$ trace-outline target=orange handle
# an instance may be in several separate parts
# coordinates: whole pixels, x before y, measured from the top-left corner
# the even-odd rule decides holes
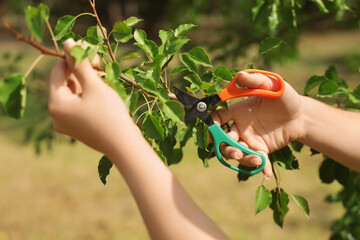
[[[233,98],[235,98],[249,96],[260,96],[276,98],[280,97],[284,92],[285,90],[285,84],[283,79],[278,74],[262,70],[254,69],[246,69],[241,71],[251,73],[259,73],[270,76],[275,77],[278,81],[278,87],[279,87],[277,91],[273,91],[262,89],[242,88],[236,87],[236,83],[238,79],[236,75],[231,81],[218,95],[222,102]]]

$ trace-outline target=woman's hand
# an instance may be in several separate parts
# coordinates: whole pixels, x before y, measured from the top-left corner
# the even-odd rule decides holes
[[[285,93],[279,98],[251,97],[231,105],[228,109],[220,109],[212,114],[214,120],[217,124],[221,125],[233,120],[229,135],[242,144],[252,149],[261,153],[266,157],[267,161],[266,165],[263,171],[265,177],[270,178],[272,175],[272,170],[270,162],[268,158],[268,154],[286,145],[290,142],[303,136],[305,131],[302,114],[303,103],[302,98],[289,84],[285,83]],[[253,88],[259,88],[271,90],[275,90],[278,88],[276,81],[262,74],[257,73],[253,74],[249,74],[244,72],[237,73],[239,83],[244,87]],[[222,152],[230,158],[238,160],[243,164],[249,166],[261,166],[261,157],[254,155],[244,155],[238,148],[223,145]]]
[[[116,92],[101,79],[93,68],[88,58],[76,65],[74,59],[70,54],[72,47],[76,44],[73,39],[69,39],[64,42],[64,48],[66,59],[59,59],[54,66],[50,75],[49,100],[48,109],[54,120],[53,123],[55,130],[61,133],[66,134],[83,142],[93,148],[104,153],[108,152],[111,145],[110,143],[112,134],[117,126],[122,124],[130,126],[134,124],[128,113],[126,106]]]

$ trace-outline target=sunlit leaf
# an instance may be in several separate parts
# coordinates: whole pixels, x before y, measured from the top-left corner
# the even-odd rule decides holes
[[[180,36],[184,34],[191,29],[197,26],[193,24],[183,24],[179,26],[175,29],[175,31],[174,35],[176,36]]]
[[[253,21],[256,20],[257,16],[258,18],[258,14],[264,5],[265,4],[265,0],[257,0],[256,3],[257,4],[253,7],[252,8],[251,10],[252,14],[252,19]]]
[[[45,5],[41,3],[36,7],[28,6],[26,10],[25,11],[26,18],[26,22],[31,34],[37,41],[41,41],[44,32],[45,20],[46,22],[49,18],[50,13],[49,8]]]
[[[310,213],[308,202],[304,197],[294,194],[292,194],[292,197],[295,202],[304,213],[305,214],[308,219],[309,217],[309,211]]]
[[[183,46],[184,45],[189,41],[189,39],[185,37],[172,37],[165,43],[164,48],[164,54],[165,56],[172,55],[179,51]]]
[[[271,203],[272,201],[272,195],[270,191],[266,189],[264,185],[260,185],[257,189],[256,194],[256,201],[255,208],[256,214],[267,208]]]
[[[107,64],[105,68],[106,78],[109,81],[113,83],[118,82],[121,72],[120,65],[116,62],[112,62],[108,64]]]
[[[132,28],[127,25],[126,23],[122,22],[117,22],[113,27],[113,37],[116,42],[126,43],[127,42],[133,37],[132,32]]]
[[[189,71],[194,73],[198,73],[199,70],[195,62],[190,58],[188,54],[181,54],[179,57],[182,63],[186,66]]]
[[[265,38],[260,44],[259,49],[259,55],[262,55],[267,53],[273,49],[274,49],[280,46],[280,45],[285,42],[279,38],[275,37],[267,37],[269,38]]]
[[[74,16],[68,15],[64,15],[66,16],[61,17],[58,21],[54,31],[55,39],[58,40],[62,39],[66,34],[70,33],[75,23],[76,19]]]
[[[103,156],[100,160],[98,166],[98,171],[100,179],[105,186],[107,182],[107,178],[110,172],[111,167],[112,169],[113,163],[105,156]]]
[[[136,29],[134,33],[134,38],[136,42],[135,45],[137,45],[139,47],[147,54],[152,58],[154,58],[157,54],[158,56],[158,48],[156,44],[152,41],[147,39],[147,35],[146,34],[143,30],[137,29]]]
[[[195,47],[189,51],[189,55],[192,60],[196,63],[202,65],[206,67],[212,67],[212,65],[210,60],[204,49],[200,47]]]
[[[136,25],[138,23],[142,21],[143,21],[143,20],[133,16],[131,17],[130,17],[123,22],[129,27],[132,27]]]
[[[231,81],[233,77],[230,71],[227,67],[223,66],[218,66],[215,71],[215,73],[214,71],[215,76],[219,77],[227,81]]]
[[[329,12],[322,0],[312,0],[318,7],[320,11],[324,13],[328,13]]]
[[[279,18],[279,1],[275,0],[274,0],[271,6],[271,12],[268,18],[270,34],[273,35],[271,36],[275,35],[277,29],[280,21]]]
[[[171,119],[175,122],[183,122],[184,120],[184,115],[185,115],[183,107],[180,103],[174,100],[167,100],[163,105],[163,111],[166,116]]]
[[[101,30],[99,26],[92,26],[87,29],[87,37],[91,37],[96,39],[98,44],[99,42],[100,44],[104,42],[104,37]],[[103,29],[106,35],[106,30],[104,27]]]

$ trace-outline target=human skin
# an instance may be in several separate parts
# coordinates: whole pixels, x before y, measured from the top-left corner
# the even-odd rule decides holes
[[[144,138],[141,132],[132,120],[125,105],[117,93],[102,80],[93,69],[91,64],[87,58],[75,66],[74,61],[70,54],[71,49],[76,43],[70,39],[64,42],[64,47],[66,59],[59,59],[54,66],[50,74],[49,97],[49,111],[53,118],[53,124],[56,131],[70,136],[105,154],[115,165],[127,183],[136,201],[149,233],[152,239],[227,239],[226,235],[208,218],[194,202],[171,172],[163,163]],[[234,138],[249,147],[266,155],[287,144],[293,140],[298,140],[359,171],[360,154],[355,154],[359,144],[355,139],[360,133],[359,114],[342,111],[297,94],[287,83],[284,95],[277,99],[269,99],[258,97],[252,97],[232,105],[226,110],[222,109],[213,113],[214,120],[221,125],[230,120],[234,120],[229,134]],[[259,87],[272,90],[278,86],[271,79],[261,74],[246,74],[239,72],[238,77],[242,85],[248,87]],[[236,152],[236,158],[248,165],[258,165],[258,158],[251,156],[244,156],[236,149],[228,147],[223,147],[224,154],[229,156]],[[271,165],[268,161],[263,172],[266,177],[272,177]],[[348,118],[345,126],[338,118],[339,114]],[[342,158],[343,154],[347,156],[346,160]],[[338,135],[338,131],[342,131],[342,135]]]

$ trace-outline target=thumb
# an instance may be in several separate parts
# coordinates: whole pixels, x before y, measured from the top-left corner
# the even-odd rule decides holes
[[[74,73],[80,84],[83,89],[90,85],[91,83],[96,82],[99,80],[96,72],[93,68],[88,58],[84,59],[80,63],[76,64],[75,62],[75,58],[71,55],[71,51],[75,45],[83,45],[79,42],[75,42],[72,38],[70,38],[65,41],[64,42],[64,46],[65,58],[68,65],[72,72]]]
[[[278,83],[275,77],[261,73],[248,73],[243,71],[239,71],[236,75],[238,79],[238,83],[244,87],[248,88],[252,88],[270,90],[275,91],[279,88]]]

